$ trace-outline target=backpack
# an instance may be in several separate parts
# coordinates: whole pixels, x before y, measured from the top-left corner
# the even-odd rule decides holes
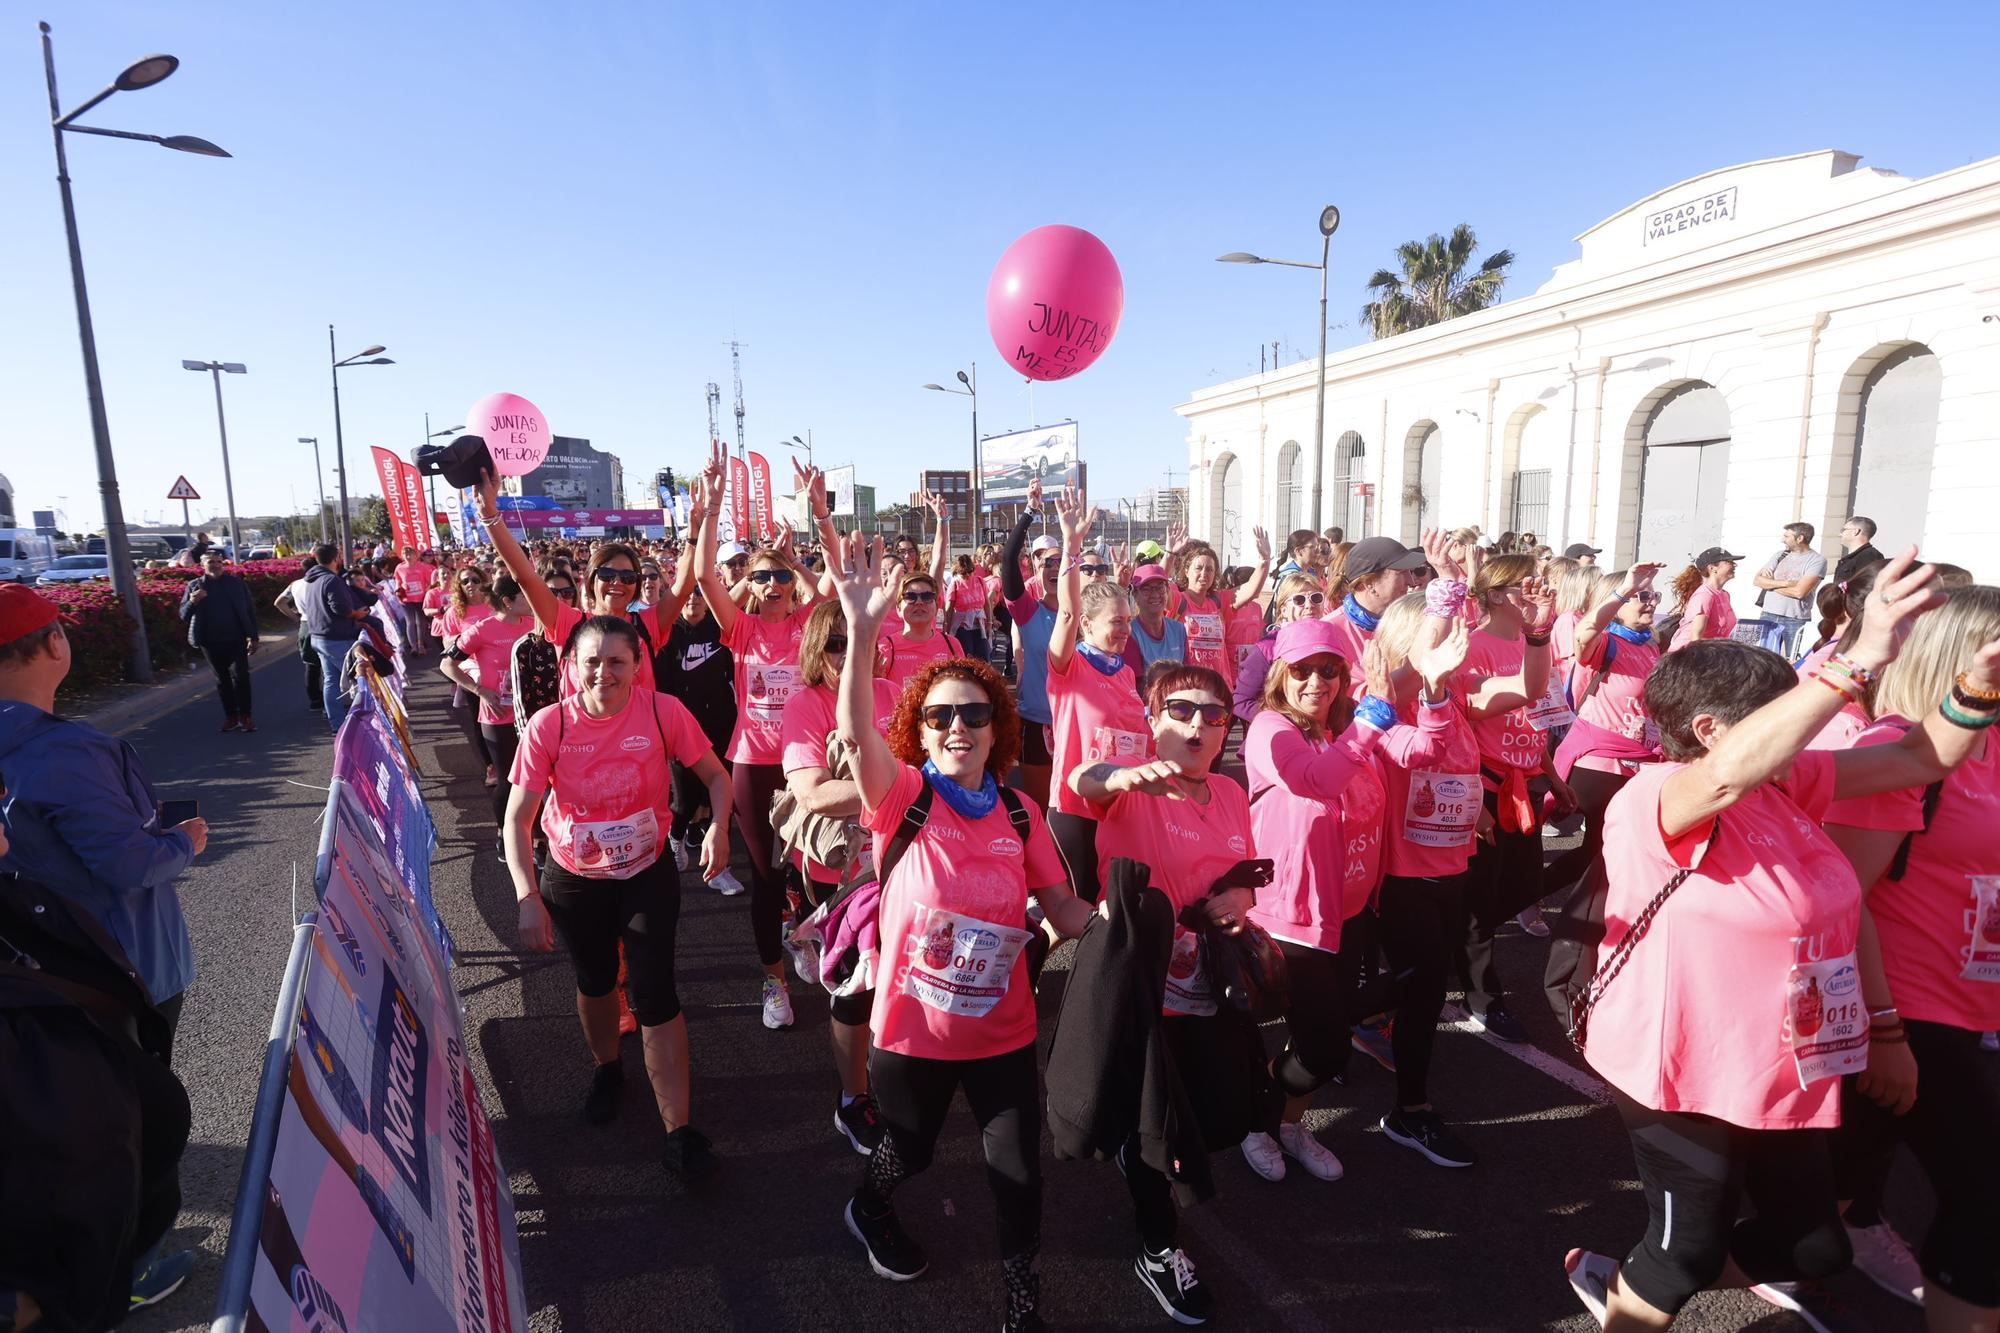
[[[818,865],[840,872],[843,883],[859,866],[866,839],[858,822],[851,817],[834,816],[810,811],[786,784],[775,791],[769,816],[775,844],[774,862],[786,862],[795,851]],[[836,732],[825,738],[825,766],[833,780],[852,780],[851,759],[853,750]]]
[[[524,738],[527,725],[540,710],[558,701],[561,696],[561,661],[569,655],[583,622],[579,622],[566,638],[559,652],[538,626],[519,639],[514,646],[510,663],[513,690],[515,726],[518,735]],[[651,658],[653,651],[650,634],[642,620],[634,619],[633,623],[646,656]]]

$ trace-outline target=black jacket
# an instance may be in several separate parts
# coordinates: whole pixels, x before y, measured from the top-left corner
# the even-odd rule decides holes
[[[360,625],[351,613],[372,606],[377,599],[376,595],[355,588],[346,574],[320,565],[305,576],[306,585],[300,610],[312,636],[329,640],[352,640],[360,637]]]
[[[201,575],[189,581],[180,604],[179,615],[189,626],[188,641],[193,648],[239,649],[258,636],[257,619],[246,583],[241,577],[225,573],[218,576]],[[198,588],[207,594],[199,602],[193,599]]]
[[[1856,573],[1866,566],[1886,559],[1871,541],[1851,552],[1844,553],[1837,562],[1834,569],[1833,580],[1836,584],[1844,584]]]
[[[1214,1195],[1204,1137],[1161,1022],[1161,1007],[1174,931],[1174,910],[1165,893],[1149,887],[1149,868],[1126,858],[1114,858],[1105,871],[1105,895],[1110,904],[1109,920],[1095,916],[1078,946],[1051,1043],[1046,1074],[1049,1124],[1057,1157],[1109,1160],[1136,1130],[1143,1161],[1169,1177],[1182,1204],[1197,1203]]]

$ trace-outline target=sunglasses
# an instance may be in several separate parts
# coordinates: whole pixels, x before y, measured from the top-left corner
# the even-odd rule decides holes
[[[576,594],[576,589],[572,586],[557,587],[551,586],[550,591],[556,596],[560,598],[573,598]]]
[[[1660,601],[1660,594],[1654,591],[1645,591],[1635,594],[1634,600],[1643,606],[1654,606]]]
[[[1339,665],[1311,666],[1299,663],[1287,663],[1287,671],[1293,681],[1302,682],[1316,676],[1323,682],[1330,683],[1337,681],[1343,673],[1342,669]]]
[[[1059,566],[1061,562],[1061,555],[1049,555],[1043,557],[1040,563],[1043,568],[1047,568]]]
[[[1293,607],[1315,607],[1323,605],[1325,601],[1325,594],[1318,592],[1292,594],[1288,601]]]
[[[827,654],[844,654],[848,647],[848,639],[841,635],[829,635],[825,643],[823,651]]]
[[[749,576],[752,582],[760,585],[775,582],[781,586],[793,583],[794,573],[788,569],[771,569],[767,568],[754,571]]]
[[[926,589],[909,589],[902,593],[901,598],[904,602],[921,604],[934,602],[936,598],[936,592]]]
[[[637,585],[640,580],[640,576],[636,571],[601,568],[594,575],[599,581],[627,585]]]
[[[1191,700],[1169,699],[1162,704],[1162,710],[1166,716],[1177,722],[1186,723],[1193,721],[1198,714],[1202,723],[1209,727],[1223,727],[1229,724],[1231,715],[1227,706],[1217,703],[1197,703]]]
[[[968,729],[979,730],[990,726],[993,715],[993,706],[985,701],[974,703],[927,705],[921,710],[922,721],[929,730],[941,732],[949,730],[954,718],[962,720]]]
[[[643,578],[648,581],[657,581],[661,576],[660,570],[650,569],[642,572]]]
[[[482,585],[485,581],[483,577],[475,576],[466,576],[459,580],[461,586],[477,586]]]
[[[1111,566],[1100,564],[1082,564],[1077,567],[1082,575],[1094,577],[1109,574]]]
[[[741,556],[728,559],[723,563],[728,567],[733,567],[747,565],[749,560],[749,556]]]

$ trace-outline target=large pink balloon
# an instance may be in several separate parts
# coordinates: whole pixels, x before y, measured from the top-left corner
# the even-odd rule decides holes
[[[987,295],[987,318],[994,343],[1011,368],[1031,379],[1047,381],[1071,377],[1094,363],[1110,344],[1120,322],[1123,302],[1122,275],[1109,249],[1093,233],[1065,225],[1045,225],[1025,233],[1007,248],[992,274]]]
[[[470,410],[466,423],[467,432],[483,437],[494,460],[498,476],[520,476],[532,472],[540,465],[551,447],[552,434],[546,418],[532,402],[516,394],[496,393],[482,398]]]

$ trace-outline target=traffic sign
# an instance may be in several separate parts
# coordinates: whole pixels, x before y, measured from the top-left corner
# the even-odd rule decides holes
[[[178,476],[172,487],[167,494],[167,498],[181,500],[197,500],[201,498],[184,476]]]

